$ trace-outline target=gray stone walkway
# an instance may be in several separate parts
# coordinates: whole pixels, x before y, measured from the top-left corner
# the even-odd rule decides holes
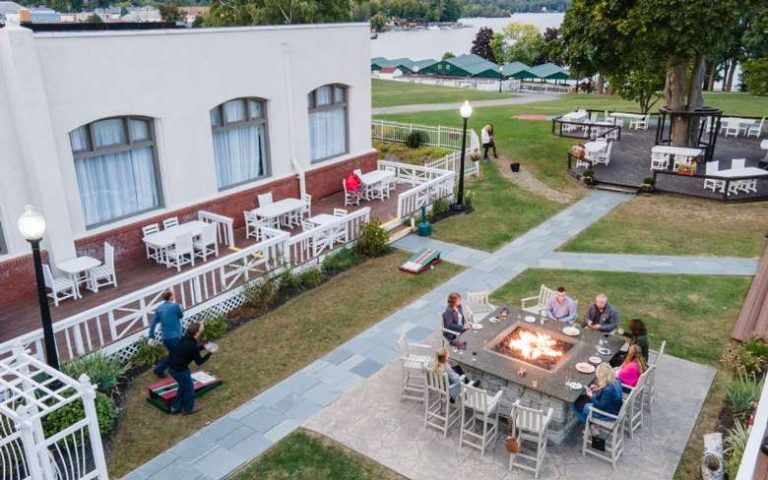
[[[126,476],[130,480],[157,479],[177,480],[181,478],[192,480],[220,479],[256,457],[308,419],[396,359],[396,341],[405,332],[413,339],[425,338],[437,328],[445,297],[450,291],[495,290],[511,280],[533,262],[537,261],[630,198],[626,195],[596,191],[495,252],[481,257],[470,249],[454,248],[455,256],[478,256],[477,261],[464,271],[334,350],[195,434],[183,440]],[[412,240],[400,240],[404,244]]]
[[[458,110],[462,102],[451,103],[431,104],[415,104],[375,108],[371,111],[375,115],[389,114],[412,113],[430,111],[451,110],[453,109]],[[512,97],[503,99],[483,100],[476,100],[471,102],[474,108],[481,107],[495,106],[518,105],[557,100],[560,97],[551,95],[524,95],[522,96]]]
[[[748,258],[674,256],[612,254],[594,254],[559,252],[554,252],[549,256],[541,259],[532,267],[537,268],[605,271],[672,274],[712,275],[755,275],[760,260]]]

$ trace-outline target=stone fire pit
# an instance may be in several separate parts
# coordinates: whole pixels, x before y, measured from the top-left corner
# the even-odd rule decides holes
[[[542,325],[538,315],[535,323],[528,323],[523,320],[529,314],[508,306],[502,306],[481,321],[483,329],[466,331],[460,338],[467,343],[467,349],[462,352],[451,353],[452,360],[459,364],[471,379],[480,379],[482,388],[492,392],[503,390],[500,413],[508,417],[513,403],[519,399],[523,405],[541,409],[553,408],[553,417],[548,434],[550,440],[558,444],[562,443],[577,422],[570,406],[583,391],[569,389],[565,384],[568,378],[586,386],[594,381],[595,375],[579,373],[574,366],[580,362],[587,362],[590,356],[598,356],[607,362],[624,345],[625,339],[611,335],[606,338],[602,333],[585,329],[576,337],[567,336],[561,331],[566,325],[549,319]],[[546,344],[563,355],[540,355],[536,358],[523,358],[519,351],[510,348],[510,340],[517,340],[524,333],[533,335],[540,334],[550,337]],[[490,319],[496,317],[499,309],[508,308],[510,320],[491,323]],[[603,337],[607,340],[606,348],[610,350],[609,354],[599,355],[596,348]],[[526,370],[524,377],[517,374],[522,369]],[[521,319],[517,319],[519,312]]]

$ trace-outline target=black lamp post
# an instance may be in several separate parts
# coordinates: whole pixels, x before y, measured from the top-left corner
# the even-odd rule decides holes
[[[55,369],[59,370],[59,364],[47,295],[40,251],[40,243],[45,232],[46,224],[45,218],[31,206],[27,205],[17,222],[18,228],[22,235],[30,244],[32,249],[39,304],[43,329],[46,358],[48,365]]]
[[[459,211],[464,211],[465,208],[464,203],[464,180],[465,160],[466,148],[467,126],[468,120],[471,116],[472,112],[472,108],[468,101],[465,101],[460,110],[460,114],[463,120],[463,126],[462,141],[460,157],[459,186],[458,185],[457,201],[454,207],[454,210]]]
[[[503,73],[503,66],[499,66],[499,93],[502,93],[502,89]]]

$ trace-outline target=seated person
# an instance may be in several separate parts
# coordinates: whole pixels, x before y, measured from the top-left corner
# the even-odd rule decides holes
[[[571,323],[576,319],[577,315],[575,302],[570,298],[566,296],[564,287],[558,287],[554,297],[549,300],[546,307],[547,318],[566,323]]]
[[[635,387],[641,376],[648,368],[645,360],[638,345],[631,345],[623,362],[617,372],[617,379],[624,385],[630,387]]]
[[[630,320],[629,329],[625,331],[621,328],[617,329],[617,334],[629,337],[629,345],[637,345],[640,347],[643,358],[647,361],[649,358],[649,343],[647,329],[643,321],[637,318]],[[617,353],[611,361],[611,365],[615,367],[621,365],[626,355],[626,351],[622,353]]]
[[[622,389],[621,384],[617,379],[614,370],[606,363],[602,363],[597,367],[596,374],[597,378],[595,383],[588,388],[585,395],[580,396],[573,405],[574,411],[580,421],[585,422],[592,407],[607,413],[614,415],[618,415],[623,402]],[[603,420],[612,420],[597,413],[594,416]]]
[[[436,352],[436,360],[432,368],[433,373],[439,375],[444,373],[448,375],[449,389],[449,396],[452,403],[459,394],[460,392],[460,385],[463,376],[463,383],[470,384],[470,381],[467,379],[460,365],[451,366],[448,362],[449,356],[448,349],[444,347],[440,347]],[[474,386],[479,387],[479,380],[471,383]]]
[[[600,294],[596,296],[595,301],[588,309],[582,326],[607,333],[613,332],[619,326],[619,311],[609,303],[605,294]]]
[[[458,337],[469,328],[466,321],[465,316],[464,309],[461,303],[461,297],[459,293],[455,292],[448,295],[447,303],[447,307],[443,314],[443,328],[455,332],[455,335],[443,330],[443,337],[452,345],[458,346]]]
[[[354,193],[357,197],[361,196],[362,181],[358,175],[353,171],[350,171],[344,180],[346,189],[350,193]]]

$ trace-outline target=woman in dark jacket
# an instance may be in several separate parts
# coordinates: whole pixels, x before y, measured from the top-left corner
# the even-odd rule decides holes
[[[649,343],[647,329],[643,321],[637,318],[632,318],[629,323],[629,328],[625,331],[620,329],[616,332],[629,338],[629,345],[637,345],[640,349],[643,357],[647,362],[649,359]],[[626,357],[626,353],[619,353],[610,362],[611,366],[617,367],[621,365]]]
[[[464,310],[461,304],[461,295],[453,291],[448,297],[447,301],[448,305],[443,314],[443,335],[448,342],[452,345],[457,345],[457,340],[460,335],[469,328],[464,315]],[[456,333],[455,335],[444,330],[449,330]]]

